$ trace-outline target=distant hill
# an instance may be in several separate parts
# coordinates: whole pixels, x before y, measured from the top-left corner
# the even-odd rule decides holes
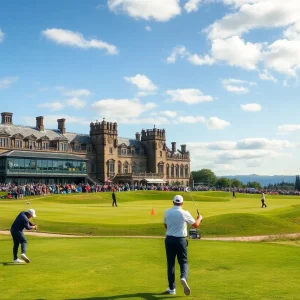
[[[296,175],[282,175],[266,176],[262,176],[253,174],[251,175],[246,175],[226,176],[217,176],[219,177],[223,177],[231,179],[235,178],[246,184],[250,181],[254,181],[259,182],[262,186],[266,186],[270,184],[280,183],[283,181],[287,183],[294,183],[296,178]]]

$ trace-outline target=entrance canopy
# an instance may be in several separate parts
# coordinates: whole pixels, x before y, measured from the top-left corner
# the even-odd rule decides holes
[[[160,184],[164,183],[166,182],[162,179],[158,179],[146,178],[144,179],[147,183]]]

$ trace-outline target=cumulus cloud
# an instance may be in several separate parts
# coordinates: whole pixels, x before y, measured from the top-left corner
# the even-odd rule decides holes
[[[0,89],[8,88],[16,82],[18,81],[18,77],[2,77],[4,78],[0,78]]]
[[[248,103],[250,104],[240,105],[240,106],[243,111],[250,112],[257,112],[261,111],[262,108],[260,104],[254,103]]]
[[[89,49],[92,48],[106,51],[107,55],[108,54],[114,55],[119,53],[117,47],[101,40],[93,39],[85,39],[81,33],[68,30],[60,29],[56,28],[47,29],[41,32],[48,39],[58,44],[63,45],[85,49]]]
[[[259,78],[262,80],[268,81],[272,81],[276,83],[277,83],[277,79],[272,76],[269,72],[269,71],[265,69],[264,71],[263,69],[263,72],[259,74]]]
[[[255,82],[251,82],[238,79],[230,78],[226,79],[223,79],[222,82],[223,88],[230,92],[240,94],[244,94],[249,92],[249,87],[251,86],[255,86],[256,84]]]
[[[172,111],[166,110],[168,111],[162,111],[159,113],[167,117],[171,118],[175,118],[177,116],[177,112],[176,111]]]
[[[198,11],[198,10],[200,6],[201,2],[203,2],[203,0],[188,0],[188,2],[184,5],[184,9],[188,12],[187,13],[195,12]]]
[[[128,15],[136,19],[152,20],[161,22],[165,22],[181,14],[181,8],[178,0],[163,0],[165,1],[157,0],[146,1],[136,0],[108,0],[108,6],[109,10],[115,13],[120,13]]]
[[[57,111],[62,110],[65,106],[64,104],[59,101],[54,101],[52,102],[47,102],[39,104],[38,105],[39,108],[43,108],[48,109],[51,111]]]
[[[185,59],[191,63],[191,64],[200,66],[203,65],[212,65],[215,61],[213,58],[208,55],[206,55],[202,56],[195,53],[196,54],[192,54],[183,46],[178,46],[173,49],[173,50],[169,56],[166,61],[171,64],[175,63],[176,62],[178,58]]]
[[[77,98],[78,97],[73,97],[75,98],[68,99],[66,102],[67,105],[70,106],[75,109],[81,109],[85,107],[86,106],[86,102]]]
[[[108,119],[115,120],[122,122],[130,123],[130,120],[135,120],[143,114],[148,113],[152,110],[158,106],[154,103],[149,102],[144,104],[138,99],[103,99],[96,102],[92,103],[91,107],[96,114],[100,116]]]
[[[91,92],[89,90],[85,89],[80,89],[70,90],[62,86],[60,86],[56,87],[57,90],[63,93],[63,95],[70,97],[80,97],[84,96],[86,97],[91,95]]]
[[[224,120],[220,119],[217,117],[210,117],[207,121],[206,119],[206,124],[208,128],[209,129],[216,130],[220,130],[224,129],[230,125],[230,123]]]
[[[230,123],[224,120],[220,119],[216,117],[205,118],[204,116],[179,116],[176,120],[177,123],[186,124],[190,124],[201,123],[205,125],[209,130],[222,130],[226,128],[226,127],[230,125]]]
[[[213,101],[213,97],[209,95],[204,95],[202,91],[198,89],[179,89],[175,90],[168,90],[166,91],[167,95],[171,96],[172,101],[177,102],[182,102],[188,104],[197,104],[203,102],[208,102]]]
[[[286,134],[290,132],[292,132],[299,131],[300,129],[300,124],[288,124],[286,125],[282,125],[278,126],[278,133],[281,134]]]
[[[157,90],[157,86],[155,86],[151,80],[146,76],[141,74],[137,74],[136,76],[132,77],[124,77],[125,80],[137,86],[139,90],[139,93],[136,95],[139,97],[145,96],[153,94]]]

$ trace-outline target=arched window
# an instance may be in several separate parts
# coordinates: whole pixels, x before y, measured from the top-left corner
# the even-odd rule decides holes
[[[164,172],[164,163],[162,162],[161,161],[158,165],[158,172],[159,174],[163,174]]]
[[[145,172],[144,166],[143,162],[140,162],[139,165],[139,172]]]
[[[124,164],[123,172],[124,174],[128,174],[129,172],[128,162],[126,161]]]
[[[166,175],[169,176],[170,174],[170,168],[168,163],[166,166]]]
[[[132,173],[136,173],[137,171],[136,163],[134,161],[132,164]]]
[[[185,177],[187,177],[188,179],[189,175],[189,168],[187,164],[185,167]]]
[[[176,178],[180,177],[179,176],[179,165],[176,165]]]
[[[180,177],[184,177],[184,167],[182,164],[180,167]]]
[[[115,171],[115,161],[113,160],[109,160],[108,163],[108,172],[110,173],[114,173]]]
[[[174,164],[172,164],[171,167],[171,177],[174,177]]]
[[[118,174],[122,174],[122,165],[121,161],[118,161]]]

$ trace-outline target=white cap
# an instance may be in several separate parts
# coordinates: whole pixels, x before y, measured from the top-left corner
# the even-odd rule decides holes
[[[173,202],[177,204],[179,204],[183,203],[183,197],[181,195],[177,195],[173,198]]]
[[[36,217],[35,210],[34,209],[30,209],[26,212],[28,213],[34,217],[35,219]]]

